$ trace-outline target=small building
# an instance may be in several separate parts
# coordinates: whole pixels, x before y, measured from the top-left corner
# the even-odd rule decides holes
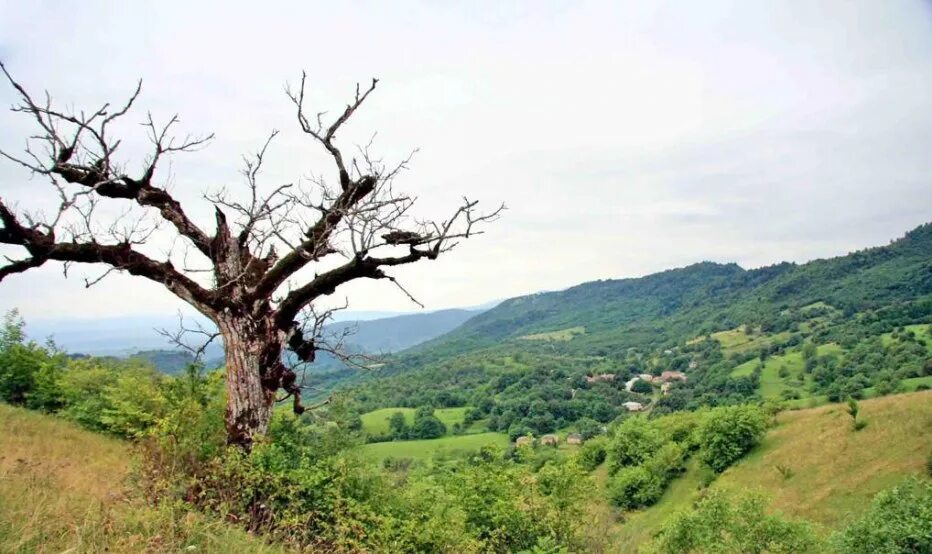
[[[678,380],[683,382],[687,382],[687,377],[685,373],[678,371],[665,371],[661,374],[660,378],[662,382],[668,382]]]
[[[688,366],[688,369],[693,370],[698,368],[698,362],[694,360],[692,362],[691,360]]]
[[[641,378],[637,377],[636,377],[629,380],[625,383],[625,389],[630,392],[632,389],[634,385]]]
[[[594,383],[600,381],[614,381],[616,375],[608,373],[604,373],[606,374],[602,374],[591,376],[587,376],[586,379],[587,383]]]
[[[569,433],[566,438],[566,443],[573,445],[579,445],[583,443],[583,439],[581,435],[577,433]]]
[[[671,387],[671,383],[667,382],[661,385],[661,391],[663,395],[666,395],[669,391]]]
[[[528,435],[524,436],[518,437],[515,443],[516,447],[529,446],[533,446],[534,440],[533,436]]]
[[[629,412],[638,412],[643,410],[643,405],[638,402],[630,401],[622,404]]]
[[[555,446],[558,444],[559,440],[557,436],[552,434],[548,434],[542,436],[539,441],[541,445],[546,446]]]

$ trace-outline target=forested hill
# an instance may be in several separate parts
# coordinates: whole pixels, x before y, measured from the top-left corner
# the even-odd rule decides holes
[[[594,281],[557,292],[540,293],[506,300],[493,309],[476,316],[449,333],[410,350],[398,360],[407,365],[508,342],[547,344],[548,348],[594,354],[606,354],[606,347],[625,347],[674,342],[745,324],[767,325],[778,319],[780,310],[823,302],[850,314],[932,294],[932,224],[924,224],[886,246],[861,250],[848,255],[801,264],[785,263],[746,271],[737,265],[704,262],[639,278]]]
[[[639,278],[590,282],[561,291],[516,297],[470,319],[447,334],[387,358],[385,366],[356,382],[350,395],[363,409],[430,404],[445,406],[481,406],[475,417],[490,416],[490,429],[542,433],[585,418],[607,421],[621,412],[626,401],[653,403],[655,410],[675,410],[769,398],[807,402],[932,385],[932,336],[927,324],[932,323],[932,224],[925,224],[885,246],[802,264],[784,263],[747,271],[734,264],[700,263]],[[665,390],[639,395],[625,388],[624,383],[646,372],[658,377],[665,371],[687,371],[689,382],[669,383]],[[594,383],[589,376],[607,374],[613,379]]]

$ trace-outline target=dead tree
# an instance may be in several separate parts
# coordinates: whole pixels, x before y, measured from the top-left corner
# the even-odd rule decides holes
[[[103,264],[111,271],[123,272],[159,283],[215,323],[224,342],[227,395],[226,423],[229,442],[249,448],[255,436],[266,432],[275,401],[291,398],[296,413],[303,412],[296,372],[285,362],[287,349],[303,362],[311,362],[320,348],[321,322],[330,312],[314,312],[314,303],[354,279],[384,279],[412,297],[389,272],[393,267],[437,258],[462,240],[482,232],[477,226],[497,218],[504,206],[481,215],[475,201],[466,199],[443,221],[420,221],[411,214],[414,198],[396,192],[391,185],[410,159],[391,166],[370,155],[369,146],[358,147],[349,157],[336,142],[337,134],[375,89],[378,81],[357,89],[351,103],[329,122],[325,113],[310,114],[305,108],[305,75],[297,89],[287,89],[301,131],[334,160],[333,176],[268,187],[260,186],[260,174],[274,131],[256,155],[246,158],[240,197],[228,190],[203,195],[214,206],[214,222],[212,230],[193,220],[158,175],[159,164],[172,155],[195,151],[207,144],[213,136],[179,138],[172,134],[179,121],[177,116],[160,125],[149,115],[143,122],[152,150],[135,173],[116,157],[122,141],[110,135],[114,123],[130,114],[139,96],[142,84],[119,106],[106,104],[91,113],[57,108],[48,95],[34,97],[0,65],[21,101],[11,109],[32,119],[37,128],[22,154],[0,153],[51,185],[49,192],[57,195],[55,213],[30,213],[0,199],[0,244],[13,245],[20,253],[0,268],[0,280],[50,262],[74,263]],[[182,262],[175,247],[158,259],[140,249],[163,227],[185,248]],[[112,221],[101,223],[101,204],[117,200],[133,209]],[[202,265],[187,261],[189,251]]]

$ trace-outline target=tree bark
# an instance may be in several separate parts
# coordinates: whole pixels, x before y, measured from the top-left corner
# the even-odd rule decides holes
[[[222,318],[220,326],[225,348],[227,403],[225,418],[228,442],[247,448],[251,447],[254,437],[264,435],[267,431],[275,402],[275,395],[280,376],[276,374],[280,365],[281,346],[271,339],[267,334],[256,328],[255,322],[244,319],[234,319]]]

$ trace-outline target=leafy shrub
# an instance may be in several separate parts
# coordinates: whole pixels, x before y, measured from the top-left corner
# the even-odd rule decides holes
[[[777,514],[767,514],[765,498],[757,494],[750,494],[733,499],[720,491],[713,491],[697,502],[693,510],[676,513],[664,523],[659,534],[648,546],[647,551],[656,554],[671,554],[713,552],[724,554],[766,553],[775,554],[801,554],[826,552],[824,546],[807,523],[788,520]]]
[[[698,429],[700,445],[699,458],[716,472],[722,472],[758,444],[764,435],[767,427],[767,419],[762,410],[754,406],[746,405],[717,408],[710,411]]]
[[[609,471],[613,474],[623,467],[639,465],[648,459],[664,444],[665,440],[656,427],[643,417],[633,417],[625,420],[615,429],[614,434],[607,448],[607,458],[609,462]]]
[[[866,513],[834,538],[840,551],[852,554],[884,554],[932,552],[932,483],[921,478],[913,477],[898,485],[877,494]]]
[[[648,382],[642,379],[638,379],[633,385],[631,390],[636,393],[643,394],[651,394],[653,390],[652,385]]]
[[[605,461],[606,455],[605,441],[601,439],[593,439],[588,441],[581,446],[577,455],[577,461],[582,468],[587,471],[592,471]]]
[[[624,509],[632,509],[649,506],[655,503],[663,493],[665,483],[663,478],[643,466],[623,467],[614,475],[609,483],[608,490],[609,500],[614,506]]]
[[[652,457],[645,462],[644,467],[654,474],[658,476],[665,482],[673,478],[684,471],[685,467],[685,450],[680,444],[672,442],[668,442],[661,447]]]

